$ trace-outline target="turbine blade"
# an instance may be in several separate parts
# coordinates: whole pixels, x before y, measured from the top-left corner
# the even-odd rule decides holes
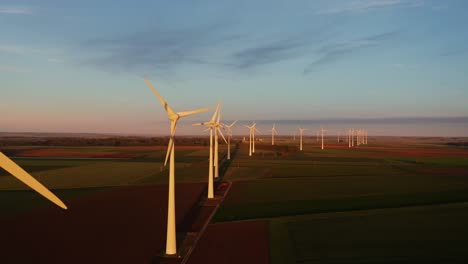
[[[215,112],[214,112],[212,117],[210,121],[213,122],[215,122],[215,120],[220,108],[221,102],[218,102]]]
[[[227,141],[224,136],[222,132],[219,128],[218,126],[217,128],[216,128],[223,139],[226,144],[228,144]]]
[[[196,114],[199,113],[205,112],[209,110],[209,108],[203,108],[199,109],[191,111],[178,112],[177,114],[181,117],[183,117]]]
[[[0,153],[0,167],[1,167],[12,175],[19,180],[43,196],[58,206],[64,209],[67,209],[67,206],[56,196],[48,189],[28,173],[1,152]]]
[[[229,127],[231,127],[235,125],[238,120],[235,120],[233,123],[228,126]]]
[[[222,115],[220,110],[219,109],[216,123],[219,124],[220,123],[221,115]]]
[[[167,103],[161,96],[157,91],[152,85],[149,81],[150,80],[145,79],[145,81],[150,88],[156,96],[158,98],[165,109],[169,116],[174,115],[175,115],[175,112],[171,109]]]
[[[164,165],[165,166],[167,165],[168,159],[171,152],[172,148],[174,144],[174,139],[176,128],[176,121],[172,121],[174,122],[171,122],[171,133],[166,154]]]

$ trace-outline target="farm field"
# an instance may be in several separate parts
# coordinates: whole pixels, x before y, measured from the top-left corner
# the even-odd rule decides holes
[[[270,263],[426,263],[431,260],[440,263],[468,261],[468,255],[464,249],[468,247],[468,229],[464,225],[468,216],[468,149],[451,147],[444,144],[443,140],[428,140],[424,138],[404,138],[402,143],[394,138],[369,140],[369,144],[350,149],[347,143],[330,143],[322,151],[314,138],[307,138],[303,153],[291,147],[299,143],[288,139],[278,140],[279,145],[288,145],[289,153],[281,153],[265,143],[256,143],[256,152],[253,157],[248,157],[248,144],[242,144],[224,179],[233,182],[232,189],[214,219],[215,223],[232,223],[257,220],[268,221],[270,226]]]
[[[464,225],[468,217],[468,148],[446,145],[450,139],[429,138],[370,138],[369,144],[349,149],[346,143],[327,138],[326,148],[322,151],[314,136],[306,138],[303,152],[298,151],[298,142],[281,136],[273,148],[267,140],[256,143],[256,152],[252,157],[248,157],[248,142],[239,144],[239,149],[232,148],[234,155],[222,180],[232,182],[231,189],[193,251],[188,263],[281,263],[465,263],[468,259],[468,229]],[[37,239],[46,236],[62,253],[56,254],[58,263],[71,256],[78,263],[86,257],[121,263],[144,263],[164,251],[168,170],[164,168],[165,146],[56,147],[44,146],[8,146],[1,149],[26,170],[54,191],[71,208],[65,212],[60,210],[3,171],[0,171],[0,224],[12,226],[3,238],[2,245],[15,238],[8,249],[9,257],[14,256],[16,247],[23,243],[32,253],[23,257],[26,263],[32,258],[48,260],[50,256],[38,243]],[[178,241],[190,230],[193,209],[206,194],[208,148],[204,146],[188,146],[178,145],[176,162]],[[83,259],[71,247],[91,238],[97,243],[84,248]],[[113,245],[98,250],[98,243]],[[221,144],[221,158],[225,154],[226,146]],[[119,258],[113,255],[116,248],[120,249]]]

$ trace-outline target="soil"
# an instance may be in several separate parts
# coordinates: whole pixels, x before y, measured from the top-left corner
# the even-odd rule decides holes
[[[212,224],[208,226],[188,261],[188,264],[240,264],[265,264],[269,263],[269,226],[267,221],[259,220],[254,221],[233,222]]]
[[[164,252],[166,236],[167,204],[167,185],[156,186],[134,186],[114,189],[93,194],[71,202],[67,202],[69,209],[65,210],[52,206],[24,214],[11,219],[0,219],[0,224],[3,228],[0,243],[2,250],[0,263],[149,263],[156,256]],[[182,223],[187,221],[186,217],[198,202],[207,184],[197,183],[195,184],[177,184],[176,189],[176,216],[178,229]]]

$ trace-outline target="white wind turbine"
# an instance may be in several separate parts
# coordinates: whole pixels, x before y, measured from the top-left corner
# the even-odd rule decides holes
[[[226,129],[227,129],[228,137],[228,146],[227,159],[230,160],[230,142],[232,135],[232,127],[236,124],[237,120],[235,121],[229,125],[227,125],[223,124]]]
[[[321,148],[323,151],[324,147],[324,132],[328,131],[326,129],[325,131],[322,127],[321,130]]]
[[[351,148],[351,129],[348,129],[347,142],[348,140],[348,148]]]
[[[257,128],[256,130],[256,123],[253,123],[251,126],[245,125],[249,130],[249,156],[252,156],[252,153],[255,153],[255,131],[259,132]]]
[[[253,124],[252,135],[252,153],[255,153],[255,132],[261,133],[260,132],[256,127],[256,123]]]
[[[179,112],[174,112],[160,95],[157,91],[146,78],[145,81],[149,87],[153,92],[159,100],[165,109],[167,113],[168,117],[170,121],[170,129],[171,129],[169,142],[164,165],[166,166],[170,156],[169,182],[168,203],[167,231],[166,250],[166,255],[174,255],[177,253],[176,240],[176,230],[175,207],[175,143],[174,136],[175,138],[176,127],[177,123],[180,118],[203,112],[208,111],[208,108],[203,108],[191,111]]]
[[[47,199],[63,209],[67,209],[67,206],[56,196],[49,190],[33,177],[1,152],[0,153],[0,167],[31,188],[43,196]]]
[[[215,144],[214,161],[215,173],[214,178],[219,178],[219,146],[218,133],[221,135],[226,144],[227,144],[227,142],[224,136],[221,131],[221,123],[220,125],[221,114],[219,110],[218,113],[217,120],[215,123],[215,127],[214,131],[215,137]]]
[[[208,179],[208,192],[207,194],[209,199],[214,198],[214,188],[213,171],[214,167],[213,150],[213,130],[217,131],[216,130],[216,116],[218,115],[220,107],[220,103],[218,103],[217,107],[210,121],[209,122],[205,122],[194,124],[193,123],[194,126],[201,125],[207,126],[210,128],[208,128],[210,132],[210,146],[209,159],[209,163],[208,170],[209,168]]]
[[[300,151],[304,150],[303,149],[303,142],[302,144],[303,140],[302,138],[303,136],[303,132],[308,129],[304,128],[299,128],[300,140]]]
[[[272,136],[272,145],[276,144],[274,143],[275,141],[273,140],[275,140],[274,136],[278,134],[276,128],[275,129],[275,124],[274,122],[272,129],[271,128]]]

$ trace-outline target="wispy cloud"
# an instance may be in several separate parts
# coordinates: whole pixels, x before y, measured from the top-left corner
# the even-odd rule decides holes
[[[253,47],[242,50],[234,53],[232,57],[233,62],[232,63],[235,67],[243,69],[251,68],[260,65],[269,64],[288,59],[294,58],[303,53],[303,49],[307,44],[304,40],[296,39],[285,39],[263,44]]]
[[[338,14],[347,13],[364,12],[379,9],[395,7],[415,7],[424,5],[424,0],[360,0],[358,1],[345,1],[344,4],[326,9],[320,10],[316,13],[321,14]]]
[[[104,67],[114,70],[130,70],[150,68],[156,71],[171,71],[174,67],[186,64],[217,64],[210,61],[216,61],[216,49],[222,45],[227,45],[243,37],[242,35],[234,34],[227,34],[223,33],[223,24],[218,24],[186,29],[170,30],[153,29],[153,30],[128,35],[114,38],[107,38],[93,39],[88,41],[81,46],[81,49],[94,55],[85,60],[84,64],[99,67]]]
[[[17,6],[0,6],[0,14],[20,15],[29,15],[33,14],[33,11],[31,7]]]
[[[461,49],[449,50],[448,50],[440,54],[440,56],[444,57],[455,56],[464,54],[468,52],[468,48],[459,48]]]
[[[398,34],[394,31],[385,33],[372,35],[367,37],[345,42],[328,44],[324,46],[317,51],[318,55],[318,59],[314,61],[305,68],[303,73],[306,74],[310,73],[318,69],[323,66],[342,59],[349,55],[353,53],[367,48],[374,47],[391,38]]]
[[[0,64],[0,73],[25,73],[30,71],[30,69],[26,68],[19,67],[17,66],[4,64]]]
[[[20,46],[16,45],[0,45],[0,53],[13,54],[23,54],[24,52],[24,48]]]

